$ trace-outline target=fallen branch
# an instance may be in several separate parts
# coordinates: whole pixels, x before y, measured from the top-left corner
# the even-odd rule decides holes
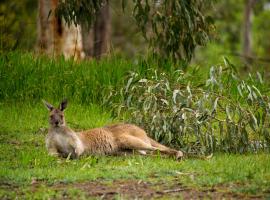
[[[177,188],[175,189],[170,189],[161,191],[157,191],[158,194],[162,194],[173,193],[183,191],[189,190],[191,189],[183,188]]]

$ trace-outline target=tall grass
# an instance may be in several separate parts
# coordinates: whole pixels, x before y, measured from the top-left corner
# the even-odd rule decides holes
[[[37,57],[32,54],[22,54],[19,52],[13,52],[0,56],[0,99],[3,100],[30,101],[42,99],[42,98],[56,100],[66,97],[78,103],[99,103],[103,101],[104,92],[106,93],[113,87],[117,87],[123,83],[123,78],[130,69],[137,70],[135,69],[139,66],[123,59],[115,58],[103,59],[99,61],[92,60],[82,62],[66,61],[62,58],[55,60],[45,56]]]
[[[37,56],[31,53],[9,52],[0,55],[0,101],[34,101],[42,99],[47,99],[53,101],[57,101],[64,97],[81,104],[87,104],[91,103],[100,104],[104,101],[110,92],[120,89],[125,83],[124,82],[130,70],[146,76],[151,75],[148,69],[155,69],[172,73],[175,68],[186,67],[179,63],[173,63],[169,61],[165,61],[162,63],[157,62],[154,57],[148,58],[146,62],[144,59],[138,58],[132,60],[128,60],[114,56],[108,58],[104,58],[98,61],[92,60],[76,62],[72,60],[67,61],[62,58],[53,59],[46,56]]]

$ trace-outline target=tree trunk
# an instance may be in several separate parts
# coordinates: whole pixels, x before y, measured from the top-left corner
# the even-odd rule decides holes
[[[92,57],[99,58],[103,55],[107,54],[109,50],[109,45],[111,28],[110,25],[111,24],[110,19],[110,13],[108,1],[102,8],[96,17],[96,21],[94,22],[93,27],[89,30],[85,27],[82,28],[83,32],[83,45],[84,51],[87,57]]]
[[[94,57],[98,58],[103,55],[107,53],[109,44],[110,28],[110,20],[109,5],[107,1],[107,4],[101,9],[99,15],[98,13],[97,19],[94,26]]]
[[[86,27],[82,25],[82,33],[83,45],[83,49],[85,53],[86,58],[92,58],[94,55],[94,31],[92,27],[90,30]]]
[[[50,52],[48,50],[51,45],[51,38],[52,38],[49,31],[49,25],[48,16],[50,9],[51,6],[49,1],[47,0],[39,0],[38,13],[38,24],[37,22],[38,29],[37,50],[42,53],[46,53]]]
[[[243,53],[244,63],[245,61],[246,65],[249,65],[251,61],[249,58],[252,56],[251,43],[251,28],[252,24],[251,21],[252,11],[253,7],[256,2],[256,0],[246,0],[245,3],[244,18],[243,35]]]
[[[76,26],[71,24],[69,28],[65,22],[55,15],[55,10],[58,4],[58,0],[39,0],[39,4],[38,27],[38,34],[37,47],[39,52],[44,53],[55,56],[63,55],[67,58],[81,59],[84,56],[82,48],[82,43],[81,30],[79,26],[75,27]]]
[[[52,48],[51,50],[53,53],[53,55],[61,55],[62,51],[62,43],[63,29],[61,20],[59,17],[55,16],[54,11],[57,7],[58,3],[58,0],[51,0],[51,4],[52,16],[50,20],[49,21],[51,27],[50,28],[51,32],[52,30],[52,38],[53,42],[51,48]]]

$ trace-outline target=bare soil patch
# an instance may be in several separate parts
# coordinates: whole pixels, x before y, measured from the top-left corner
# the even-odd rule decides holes
[[[182,184],[179,180],[175,179],[175,180],[155,182],[157,181],[146,182],[141,180],[122,180],[106,181],[102,180],[70,183],[65,183],[61,182],[50,185],[42,180],[33,180],[28,191],[34,193],[39,191],[39,188],[45,187],[58,193],[58,196],[54,196],[53,199],[76,199],[76,196],[72,195],[70,196],[68,191],[71,189],[75,189],[84,193],[87,198],[102,199],[110,200],[119,198],[122,199],[189,199],[253,199],[265,199],[267,195],[269,198],[270,191],[264,194],[256,195],[245,194],[232,192],[228,185],[218,185],[212,188],[199,189],[192,187],[188,187]],[[10,190],[16,191],[18,197],[24,198],[25,192],[21,191],[20,186],[7,183],[1,183],[0,188],[7,191]],[[8,197],[3,199],[9,199]]]
[[[205,198],[210,199],[261,199],[264,197],[260,195],[248,195],[235,193],[228,191],[225,187],[221,187],[202,190],[200,190],[193,188],[189,188],[183,185],[177,181],[168,183],[164,182],[151,183],[140,180],[116,180],[112,182],[104,182],[98,181],[86,182],[67,184],[59,183],[52,186],[55,190],[61,191],[65,190],[70,187],[74,188],[79,189],[84,192],[90,197],[95,197],[103,199],[115,199],[116,196],[119,196],[125,199],[145,199],[162,198],[177,199],[181,197],[184,199],[201,199]]]

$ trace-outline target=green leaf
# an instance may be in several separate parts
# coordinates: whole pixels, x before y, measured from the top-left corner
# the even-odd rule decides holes
[[[230,113],[230,109],[228,105],[226,107],[226,113],[229,120],[232,121],[232,118]]]
[[[122,0],[122,5],[121,3],[122,7],[123,12],[124,12],[127,4],[127,0]]]

